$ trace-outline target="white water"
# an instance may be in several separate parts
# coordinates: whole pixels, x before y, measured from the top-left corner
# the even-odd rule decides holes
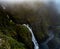
[[[39,49],[39,46],[36,39],[35,39],[32,29],[28,26],[30,25],[23,24],[24,26],[28,28],[32,35],[32,41],[34,44],[34,49]]]

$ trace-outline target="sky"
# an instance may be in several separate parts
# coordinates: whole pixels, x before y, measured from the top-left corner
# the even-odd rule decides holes
[[[12,2],[19,1],[17,2],[21,1],[19,2],[24,1],[45,1],[43,2],[54,1],[59,2],[60,0],[0,0],[1,1],[7,1],[11,2],[10,1]]]
[[[18,3],[22,2],[20,3],[25,2],[32,2],[37,1],[40,2],[38,1],[48,3],[50,1],[54,2],[58,11],[60,12],[60,0],[0,0],[0,2],[4,2],[11,3]]]
[[[57,0],[55,1],[58,12],[60,13],[60,0]]]

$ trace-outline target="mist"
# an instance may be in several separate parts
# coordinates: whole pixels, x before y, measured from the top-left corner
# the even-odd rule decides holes
[[[0,41],[0,49],[60,49],[60,1],[58,0],[0,0],[0,38],[1,36]]]

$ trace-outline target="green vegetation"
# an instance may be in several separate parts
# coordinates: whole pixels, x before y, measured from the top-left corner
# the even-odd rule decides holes
[[[32,42],[32,39],[30,31],[24,26],[20,24],[29,24],[32,28],[34,34],[39,44],[40,44],[45,41],[48,37],[49,31],[48,33],[48,28],[51,30],[53,30],[53,27],[52,29],[48,27],[51,26],[60,25],[59,21],[60,23],[60,17],[58,20],[57,14],[54,8],[53,7],[49,7],[52,5],[48,6],[42,3],[34,3],[34,6],[32,7],[28,4],[24,4],[26,3],[19,5],[21,4],[13,4],[11,5],[7,4],[5,11],[0,5],[0,49],[33,49],[34,46]],[[60,29],[60,28],[56,27],[55,29],[56,33],[55,31],[56,36],[58,36],[59,33],[60,35]],[[57,30],[58,31],[58,35],[57,32]],[[59,34],[59,38],[60,36]]]
[[[24,46],[24,44],[16,41],[16,40],[11,37],[5,36],[7,35],[0,34],[0,49],[25,49]],[[0,31],[0,33],[1,33],[1,32]]]
[[[27,24],[30,24],[33,30],[34,34],[36,36],[36,39],[40,42],[44,41],[43,39],[48,37],[46,32],[47,32],[47,28],[46,27],[47,26],[47,21],[45,20],[44,16],[41,18],[42,14],[40,12],[41,16],[38,13],[39,11],[38,7],[36,7],[37,9],[35,10],[31,8],[26,8],[25,7],[21,5],[21,6],[19,6],[19,9],[15,9],[15,6],[13,6],[13,9],[11,9],[9,7],[7,7],[8,10],[5,10],[2,7],[0,7],[0,30],[1,31],[0,34],[6,35],[4,35],[15,40],[14,41],[17,41],[18,43],[23,43],[25,45],[21,47],[26,49],[33,49],[34,46],[33,47],[32,38],[30,33],[29,30],[26,27],[20,24],[27,23]],[[12,44],[10,45],[11,42],[10,41],[8,45],[10,45],[10,47],[12,47],[12,48],[9,48],[9,49],[14,49],[13,47],[14,47],[14,46],[12,47],[13,44],[13,41]],[[18,45],[18,46],[15,45],[15,48],[17,49],[16,47],[20,46]],[[41,23],[41,22],[43,22]],[[41,27],[41,26],[43,26]],[[40,5],[39,5],[40,6]],[[43,18],[43,19],[42,19]],[[46,28],[46,29],[45,29]],[[8,41],[8,40],[7,40]],[[25,47],[24,47],[25,46]],[[19,49],[19,48],[18,49]]]
[[[0,11],[0,49],[30,49],[28,48],[33,49],[33,45],[30,32],[29,31],[27,28],[20,24],[17,24],[11,20],[9,18],[10,14],[8,17],[8,13],[4,10],[2,8],[1,6]]]

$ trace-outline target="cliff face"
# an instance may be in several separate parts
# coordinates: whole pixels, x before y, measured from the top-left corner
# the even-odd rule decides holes
[[[0,9],[0,40],[1,38],[0,42],[1,46],[0,44],[0,49],[33,49],[34,45],[33,47],[32,38],[30,32],[27,28],[20,24],[17,24],[11,20],[10,20],[8,15],[6,11],[2,9],[2,6]]]
[[[39,5],[41,4],[37,4],[35,8],[29,8],[28,6],[20,5],[19,6],[17,5],[7,6],[5,11],[6,11],[8,15],[8,19],[11,20],[16,24],[29,24],[31,26],[35,36],[39,43],[39,44],[45,40],[47,39],[45,38],[48,38],[47,32],[48,30],[48,26],[47,28],[48,24],[48,23],[45,17],[45,16],[49,14],[46,14],[46,10],[45,12],[46,9],[44,4]],[[44,8],[45,8],[45,9],[44,10]]]
[[[31,26],[35,36],[39,43],[44,41],[44,39],[45,41],[47,37],[48,38],[47,32],[48,30],[48,26],[49,24],[46,19],[46,16],[48,16],[48,13],[46,11],[47,9],[44,4],[39,5],[41,4],[36,4],[36,7],[34,8],[29,8],[28,6],[22,5],[17,6],[19,5],[13,5],[9,7],[7,5],[7,10],[6,11],[10,13],[9,16],[11,20],[12,18],[12,21],[18,24],[25,24],[23,23],[28,24]],[[12,15],[13,15],[13,16],[12,17]]]
[[[20,5],[14,5],[10,6],[9,4],[6,8],[7,9],[2,9],[4,8],[0,7],[0,29],[1,33],[2,33],[8,37],[10,37],[15,40],[19,43],[21,42],[21,43],[25,45],[21,47],[23,48],[21,49],[25,48],[26,49],[33,49],[34,45],[33,47],[32,39],[30,38],[32,38],[30,33],[27,28],[22,25],[23,24],[29,24],[32,29],[37,40],[39,44],[40,44],[45,41],[48,37],[48,29],[49,25],[53,25],[51,26],[55,25],[55,21],[56,21],[57,23],[56,18],[57,17],[53,18],[51,17],[56,15],[52,15],[51,11],[49,11],[49,9],[43,4],[35,4],[36,6],[35,5],[33,9],[33,7],[31,8],[26,5],[27,6],[22,5],[24,6]],[[56,19],[54,20],[52,19]]]

